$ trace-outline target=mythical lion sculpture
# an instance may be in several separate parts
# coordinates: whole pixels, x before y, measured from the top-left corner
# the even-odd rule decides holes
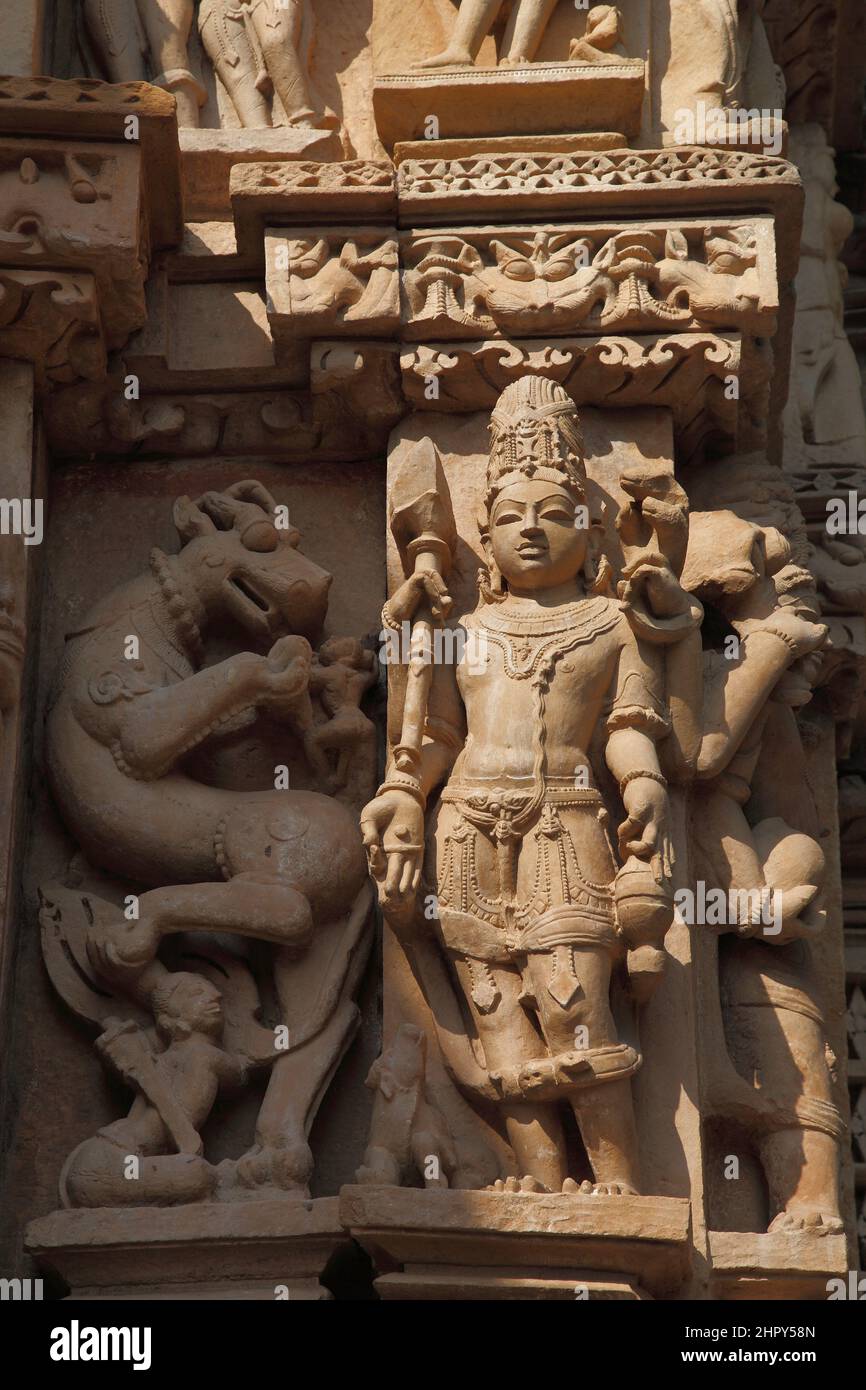
[[[151,1051],[170,1035],[170,1049],[154,1054],[165,1075],[155,1089],[151,1062],[118,1068],[155,1112],[143,1153],[177,1149],[177,1132],[201,1129],[216,1096],[215,1083],[191,1082],[195,1097],[182,1125],[175,1123],[182,1067],[167,1063],[177,1046],[177,1027],[167,1027],[165,998],[173,976],[159,955],[164,938],[189,932],[226,933],[271,944],[274,1030],[256,1023],[261,1001],[247,978],[238,990],[238,965],[220,974],[235,1059],[244,1065],[271,1066],[270,1085],[260,1117],[256,1147],[229,1175],[247,1188],[271,1184],[305,1193],[313,1161],[304,1133],[358,1020],[351,997],[364,963],[369,892],[361,838],[349,807],[321,791],[288,789],[277,775],[270,790],[231,790],[195,776],[190,762],[228,729],[268,717],[292,733],[321,783],[346,788],[349,757],[371,752],[373,727],[357,708],[350,719],[345,704],[359,701],[373,674],[366,669],[335,698],[318,701],[316,689],[326,688],[335,652],[326,644],[324,668],[314,661],[310,642],[324,623],[331,576],[298,552],[299,532],[278,528],[275,502],[260,483],[244,482],[194,501],[183,497],[173,514],[183,545],[176,556],[154,549],[147,573],[101,598],[79,629],[71,634],[47,723],[47,762],[54,799],[90,866],[114,877],[133,912],[76,885],[44,888],[42,918],[49,969],[60,992],[79,1013],[104,1027],[102,1054],[116,1064],[118,1011],[132,1025],[149,1029]],[[129,1183],[129,1202],[189,1200],[175,1189],[174,1168],[164,1165],[145,1182]],[[103,1191],[120,1189],[102,1144],[94,1190],[76,1169],[75,1201],[100,1205]],[[250,646],[212,665],[203,665],[208,631]],[[188,1043],[202,1031],[197,1015],[182,1032]],[[192,1195],[203,1196],[214,1184],[207,1174]],[[363,668],[365,656],[350,643],[349,656]],[[328,739],[328,722],[339,719],[338,737]],[[331,773],[329,750],[337,749],[338,767]]]

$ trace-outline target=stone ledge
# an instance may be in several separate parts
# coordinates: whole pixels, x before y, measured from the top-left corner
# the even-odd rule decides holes
[[[726,1299],[788,1300],[793,1299],[827,1300],[827,1280],[836,1277],[846,1277],[849,1264],[845,1235],[817,1235],[807,1233],[754,1233],[710,1231],[709,1250],[714,1296]]]
[[[449,1266],[459,1266],[458,1275],[490,1280],[492,1267],[514,1278],[543,1279],[572,1287],[601,1275],[618,1275],[627,1282],[639,1281],[653,1295],[676,1292],[687,1276],[690,1262],[690,1202],[686,1199],[650,1197],[598,1197],[409,1189],[355,1185],[342,1188],[339,1215],[344,1226],[373,1255],[383,1276],[392,1274],[399,1265],[415,1279],[433,1268],[445,1276]]]
[[[325,161],[342,157],[342,145],[338,131],[289,127],[255,130],[181,129],[179,133],[184,185],[185,217],[191,221],[223,218],[230,206],[231,171],[235,165],[263,163],[271,161]]]
[[[359,160],[325,163],[303,160],[297,161],[235,164],[230,173],[231,202],[236,228],[238,254],[255,261],[262,268],[264,264],[264,235],[266,226],[285,226],[346,221],[358,225],[393,222],[396,212],[396,196],[393,165],[389,162]]]
[[[0,76],[0,133],[22,138],[52,136],[68,142],[96,140],[118,142],[141,151],[143,184],[152,244],[157,249],[175,245],[181,240],[183,225],[183,200],[180,169],[180,154],[174,97],[162,89],[142,82],[112,84],[93,79],[62,80],[49,77],[32,78]],[[139,119],[139,141],[133,142],[126,136],[127,120],[132,115]]]
[[[220,1296],[273,1298],[275,1285],[288,1284],[291,1297],[327,1297],[318,1280],[332,1254],[347,1238],[339,1223],[337,1197],[311,1200],[271,1199],[238,1203],[204,1203],[185,1206],[62,1210],[29,1223],[25,1237],[26,1250],[42,1265],[51,1268],[69,1285],[73,1297],[107,1298],[121,1296],[176,1297]]]
[[[516,128],[526,135],[601,128],[620,130],[630,137],[638,133],[645,90],[645,63],[640,59],[612,63],[537,63],[521,68],[458,68],[383,75],[376,79],[372,98],[379,136],[388,150],[401,141],[422,139],[429,116],[437,118],[440,138],[475,136],[506,136]]]

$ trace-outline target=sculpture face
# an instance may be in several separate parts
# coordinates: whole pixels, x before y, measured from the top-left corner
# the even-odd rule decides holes
[[[203,977],[190,974],[179,980],[174,986],[162,1023],[164,1028],[172,1035],[185,1032],[199,1033],[216,1038],[220,1036],[223,1024],[221,997],[219,990]]]
[[[279,538],[272,550],[249,549],[239,532],[216,531],[212,534],[194,539],[180,553],[181,562],[192,578],[200,597],[213,618],[227,617],[233,619],[252,638],[260,642],[269,642],[290,633],[314,636],[322,625],[326,612],[331,575],[296,550],[298,533],[273,534]]]
[[[545,590],[575,579],[582,570],[586,559],[587,532],[576,525],[576,503],[565,489],[543,480],[524,480],[505,488],[498,496],[492,509],[488,544],[493,560],[505,580],[515,589]]]

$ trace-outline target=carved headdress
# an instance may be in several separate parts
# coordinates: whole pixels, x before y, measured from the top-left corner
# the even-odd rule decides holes
[[[576,406],[562,386],[549,378],[525,376],[506,388],[500,397],[491,417],[491,441],[485,502],[488,514],[500,492],[522,477],[549,481],[567,490],[578,504],[586,502],[586,477],[583,436]]]

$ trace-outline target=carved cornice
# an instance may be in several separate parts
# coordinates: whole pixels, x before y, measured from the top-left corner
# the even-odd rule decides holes
[[[535,341],[424,344],[405,348],[400,356],[404,393],[415,409],[469,412],[491,408],[504,387],[521,376],[531,374],[553,377],[563,385],[576,403],[618,407],[659,406],[672,410],[677,430],[678,446],[684,462],[692,461],[708,443],[719,449],[751,448],[756,427],[748,422],[761,416],[770,369],[767,360],[754,359],[744,371],[739,337],[696,333],[649,337],[566,338],[546,347]],[[741,377],[750,394],[747,401],[733,399],[726,393],[725,382]]]
[[[40,268],[92,276],[96,286],[101,323],[108,350],[121,347],[146,318],[144,287],[149,249],[143,237],[138,153],[132,146],[101,143],[78,144],[44,139],[32,142],[0,137],[0,268],[30,272]]]
[[[78,141],[120,142],[140,152],[144,210],[154,249],[174,245],[181,239],[183,225],[180,158],[174,100],[167,91],[141,82],[112,84],[91,79],[62,80],[48,77],[16,77],[0,76],[0,135],[62,139],[66,148]],[[136,118],[137,128],[133,125],[128,118]]]
[[[231,173],[231,197],[239,254],[254,258],[261,265],[264,255],[264,233],[267,226],[287,226],[315,222],[342,221],[356,225],[394,221],[396,213],[395,171],[390,161],[371,161],[356,160],[332,164],[307,161],[235,165]]]

